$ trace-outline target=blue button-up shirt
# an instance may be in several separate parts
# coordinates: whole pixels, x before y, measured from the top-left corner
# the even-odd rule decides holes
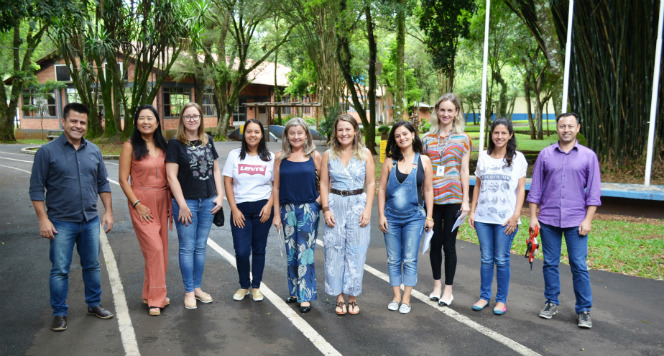
[[[64,134],[53,141],[41,147],[36,153],[32,169],[29,193],[32,201],[45,201],[49,219],[54,219],[69,222],[79,222],[88,221],[98,216],[97,208],[98,194],[104,192],[111,192],[106,170],[99,147],[83,138],[77,151]]]
[[[558,143],[553,144],[540,152],[536,161],[533,172],[531,185],[527,200],[528,202],[540,205],[538,220],[542,223],[562,228],[578,227],[585,217],[587,206],[601,206],[601,187],[599,163],[595,153],[588,148],[576,142],[573,148],[567,153],[561,150]]]

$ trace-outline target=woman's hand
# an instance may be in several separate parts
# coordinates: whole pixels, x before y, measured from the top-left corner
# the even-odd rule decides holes
[[[232,213],[233,223],[236,227],[240,228],[244,228],[245,225],[244,222],[245,219],[243,213],[237,208],[236,208],[232,210]]]
[[[182,206],[181,206],[179,210],[178,222],[179,222],[187,226],[192,223],[192,219],[193,215],[190,210],[188,206],[186,204]]]
[[[324,212],[324,219],[326,223],[329,227],[334,227],[336,223],[334,216],[334,214],[328,209],[327,208]]]
[[[474,220],[475,212],[473,211],[472,210],[469,214],[468,218],[468,222],[470,226],[474,229],[475,229],[475,224],[474,226],[475,221]]]
[[[427,233],[428,232],[432,230],[434,225],[434,221],[429,219],[425,219],[425,222],[424,229]]]
[[[364,227],[368,225],[370,222],[371,215],[371,211],[370,211],[365,208],[360,216],[360,220],[359,221],[360,227]]]
[[[139,216],[141,222],[145,222],[149,223],[153,221],[153,217],[149,208],[139,202],[135,207],[136,210]]]
[[[261,223],[265,223],[270,217],[272,209],[273,209],[272,205],[270,203],[266,203],[268,204],[264,205],[259,214],[260,220]]]
[[[213,200],[213,201],[215,204],[214,208],[211,211],[212,214],[216,214],[217,212],[223,208],[223,196],[219,194]]]
[[[380,230],[384,233],[387,233],[388,227],[388,223],[386,217],[383,215],[379,217],[379,226]]]
[[[514,215],[506,222],[502,226],[507,226],[504,231],[506,235],[510,235],[511,234],[515,231],[518,226],[519,215]]]
[[[468,215],[470,211],[470,206],[468,202],[463,202],[461,205],[461,213],[464,215]]]
[[[273,224],[278,231],[280,231],[282,227],[282,224],[281,217],[278,215],[276,213],[273,219]]]

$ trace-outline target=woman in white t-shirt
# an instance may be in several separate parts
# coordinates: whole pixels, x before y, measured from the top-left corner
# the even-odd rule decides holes
[[[476,230],[480,244],[481,256],[481,277],[480,298],[473,306],[473,310],[480,311],[490,303],[492,293],[491,288],[494,272],[494,264],[496,268],[497,290],[494,314],[503,315],[506,311],[506,305],[510,276],[510,249],[520,223],[519,218],[525,196],[525,183],[527,163],[523,154],[516,151],[516,139],[511,121],[500,117],[492,123],[488,151],[480,153],[475,173],[476,180],[468,223]]]
[[[258,120],[250,119],[245,122],[241,147],[230,152],[225,164],[223,171],[225,191],[231,210],[231,227],[239,277],[240,289],[233,295],[233,299],[239,301],[251,292],[254,301],[262,301],[264,297],[259,289],[265,264],[265,253],[267,238],[272,220],[272,190],[274,155],[267,150],[263,125]],[[250,254],[253,261],[250,267]],[[251,270],[253,279],[249,279]]]

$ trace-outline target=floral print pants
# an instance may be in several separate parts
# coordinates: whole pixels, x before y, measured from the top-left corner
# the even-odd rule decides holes
[[[293,204],[287,203],[281,205],[281,216],[284,232],[284,243],[286,247],[287,261],[288,284],[290,296],[294,296],[298,298],[298,303],[307,302],[317,299],[316,280],[314,256],[314,249],[316,242],[319,220],[320,205],[315,202]]]

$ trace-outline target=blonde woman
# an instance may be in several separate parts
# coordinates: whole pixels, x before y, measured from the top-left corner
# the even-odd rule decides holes
[[[179,242],[179,262],[185,288],[184,305],[186,309],[197,309],[196,300],[205,303],[212,303],[212,297],[201,289],[202,278],[206,254],[206,245],[214,214],[222,208],[223,195],[221,174],[218,163],[218,156],[211,137],[204,132],[202,108],[197,104],[189,102],[185,105],[180,115],[176,137],[169,141],[166,158],[166,170],[170,189],[173,195],[173,214],[176,218],[176,226]]]
[[[287,254],[289,298],[285,299],[287,303],[299,303],[300,313],[307,313],[312,309],[311,301],[317,299],[314,256],[319,220],[320,200],[316,182],[316,171],[320,169],[321,163],[321,155],[316,150],[309,130],[304,120],[300,118],[293,118],[285,125],[282,144],[283,151],[277,153],[277,158],[274,165],[274,182],[273,191],[274,213],[273,223],[279,231],[283,225]]]
[[[450,306],[453,300],[452,288],[456,269],[457,259],[455,247],[458,229],[451,231],[457,217],[461,214],[468,214],[470,210],[469,199],[469,165],[472,142],[470,138],[464,131],[464,117],[459,99],[454,93],[447,93],[440,97],[435,105],[436,119],[431,119],[431,130],[422,139],[424,152],[429,158],[433,166],[433,181],[434,201],[433,218],[434,222],[433,235],[431,242],[430,259],[434,282],[433,291],[430,295],[430,299],[436,301],[442,306]],[[441,277],[442,256],[441,247],[444,252],[445,260],[445,286],[442,288]]]
[[[320,179],[322,209],[325,221],[324,229],[325,263],[325,290],[329,294],[337,297],[336,315],[358,314],[360,310],[356,298],[362,291],[362,280],[367,250],[370,240],[370,224],[371,210],[375,191],[374,162],[373,157],[363,144],[360,129],[355,119],[350,114],[341,114],[336,118],[329,150],[323,154]],[[344,294],[348,294],[348,308],[346,307]]]

